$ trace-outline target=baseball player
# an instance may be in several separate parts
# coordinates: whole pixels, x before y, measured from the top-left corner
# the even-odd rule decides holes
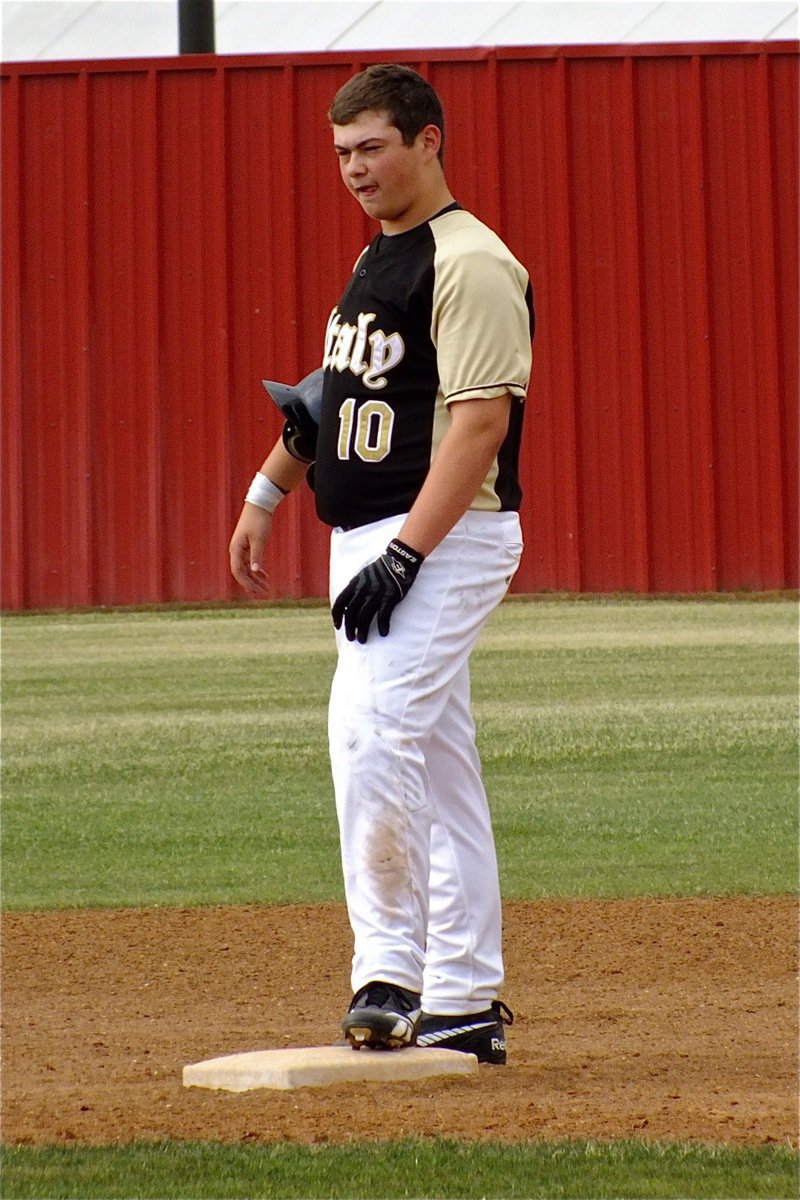
[[[529,276],[498,237],[452,198],[443,171],[444,122],[440,100],[430,85],[408,66],[369,66],[336,94],[329,114],[342,180],[380,230],[361,256],[325,330],[323,365],[295,387],[266,384],[288,417],[282,434],[253,480],[230,546],[232,573],[252,597],[266,596],[268,583],[262,563],[276,505],[308,475],[320,519],[331,527],[330,591],[338,654],[329,707],[329,740],[347,905],[354,938],[351,1004],[341,1026],[352,1047],[438,1046],[475,1053],[481,1062],[506,1062],[504,1026],[514,1018],[498,997],[503,983],[500,898],[494,842],[470,708],[469,654],[488,616],[506,593],[522,554],[517,463],[531,362],[533,311]]]

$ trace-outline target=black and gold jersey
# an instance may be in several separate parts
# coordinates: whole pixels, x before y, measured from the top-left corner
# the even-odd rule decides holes
[[[455,203],[418,227],[394,236],[378,235],[359,258],[341,300],[330,315],[325,336],[323,401],[314,479],[318,515],[331,526],[355,527],[410,510],[449,423],[449,405],[460,400],[498,397],[508,392],[520,402],[513,404],[507,436],[471,507],[489,512],[519,509],[518,461],[524,401],[529,380],[534,319],[529,275],[494,232]]]

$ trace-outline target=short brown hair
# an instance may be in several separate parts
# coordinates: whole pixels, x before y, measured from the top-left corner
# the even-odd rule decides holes
[[[440,129],[442,139],[438,157],[443,160],[444,138],[444,116],[441,101],[432,86],[412,68],[397,64],[377,64],[367,68],[349,80],[335,95],[328,116],[331,123],[337,125],[347,125],[365,111],[386,112],[391,124],[398,128],[405,145],[412,145],[419,133],[430,123]]]

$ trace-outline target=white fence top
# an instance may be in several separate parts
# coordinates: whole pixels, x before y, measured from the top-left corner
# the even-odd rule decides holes
[[[798,4],[787,0],[610,0],[598,3],[587,0],[530,0],[515,3],[501,0],[287,0],[216,0],[216,50],[221,54],[456,48],[482,46],[746,41],[798,38]],[[178,0],[5,0],[0,7],[1,25],[0,55],[4,61],[63,60],[170,56],[178,53]]]

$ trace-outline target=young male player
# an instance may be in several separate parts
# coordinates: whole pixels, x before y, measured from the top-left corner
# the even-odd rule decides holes
[[[497,236],[453,200],[443,170],[444,121],[439,98],[429,84],[410,68],[390,64],[370,67],[339,89],[329,113],[342,181],[381,229],[359,259],[325,330],[320,426],[314,443],[318,371],[292,390],[294,415],[253,481],[230,545],[232,574],[252,597],[268,594],[263,558],[276,504],[304,478],[311,458],[318,516],[331,527],[330,592],[339,655],[329,709],[329,739],[347,903],[354,939],[353,1000],[341,1026],[351,1045],[394,1049],[417,1043],[474,1052],[482,1062],[506,1062],[504,1026],[512,1016],[498,998],[503,981],[500,898],[494,842],[470,712],[469,657],[480,630],[509,587],[522,551],[517,463],[531,356],[533,313],[529,276]]]

